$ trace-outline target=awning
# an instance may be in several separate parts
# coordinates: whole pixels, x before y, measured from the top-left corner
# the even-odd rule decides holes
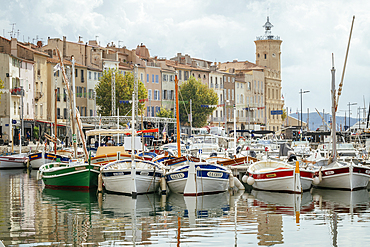
[[[137,134],[144,133],[148,133],[159,132],[159,129],[157,128],[153,129],[151,129],[141,130],[137,131]]]
[[[92,130],[86,131],[86,136],[102,135],[106,135],[123,134],[131,134],[131,129],[96,129]]]

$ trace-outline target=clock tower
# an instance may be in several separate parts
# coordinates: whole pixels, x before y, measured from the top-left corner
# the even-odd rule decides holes
[[[265,28],[265,34],[262,36],[260,36],[254,41],[256,45],[256,64],[260,66],[269,68],[275,71],[280,75],[281,67],[281,52],[280,47],[282,42],[279,36],[272,35],[271,30],[273,26],[269,21],[269,17],[267,17],[267,20],[263,27]]]

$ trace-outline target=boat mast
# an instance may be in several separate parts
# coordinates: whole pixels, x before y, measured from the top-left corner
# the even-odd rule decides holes
[[[55,76],[55,90],[54,88],[55,94],[55,113],[54,130],[55,137],[54,148],[54,154],[56,154],[57,146],[57,79]]]
[[[334,60],[334,56],[332,53],[332,67],[331,71],[332,77],[331,87],[332,105],[332,124],[331,128],[332,138],[332,161],[335,162],[336,160],[337,153],[336,148],[336,102],[335,95],[336,97],[335,82],[335,75]]]
[[[74,151],[74,158],[78,157],[77,156],[77,143],[75,142],[76,134],[76,127],[74,111],[73,102],[74,100],[73,93],[70,87],[69,81],[66,76],[65,72],[64,65],[62,58],[61,58],[59,49],[57,47],[57,53],[60,63],[64,81],[67,89],[68,94],[70,101],[70,108],[73,110],[69,113],[71,114],[72,128],[72,132]],[[72,66],[73,64],[72,71],[72,81],[74,81],[74,76],[75,78],[74,71],[74,57],[72,57]]]
[[[180,138],[180,131],[179,108],[179,103],[178,86],[178,82],[177,73],[175,76],[175,85],[176,103],[176,112],[177,128],[177,143],[178,157],[181,157]]]

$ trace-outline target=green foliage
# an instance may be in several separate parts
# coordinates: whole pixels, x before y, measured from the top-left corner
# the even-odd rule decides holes
[[[283,109],[283,114],[281,116],[283,122],[287,117],[287,113],[286,109]]]
[[[164,109],[166,108],[161,108],[161,109],[156,115],[157,117],[168,118],[174,118],[174,115],[172,111],[170,110]]]
[[[112,74],[115,73],[116,95],[116,107],[119,108],[120,115],[131,115],[132,103],[119,103],[119,101],[132,101],[132,93],[134,89],[134,75],[130,72],[125,74],[124,76],[116,70],[109,69],[109,70],[104,71],[99,83],[95,87],[97,97],[96,100],[96,104],[100,107],[99,114],[102,114],[104,116],[111,116],[112,114],[111,110],[112,106],[111,97],[112,97],[111,90]],[[140,116],[145,110],[145,101],[140,102],[141,99],[147,99],[147,91],[143,83],[139,79],[138,86],[138,94],[139,104],[138,102],[139,109],[138,111]]]
[[[33,133],[33,137],[36,139],[40,138],[39,137],[39,127],[35,126],[34,125]]]
[[[0,78],[0,89],[3,89],[4,87],[4,83]],[[0,92],[0,100],[1,98],[2,92]],[[1,102],[0,101],[0,103],[1,103]]]
[[[180,110],[180,121],[183,123],[188,123],[188,113],[190,113],[190,99],[192,99],[192,125],[195,127],[204,127],[207,123],[207,117],[217,108],[205,108],[200,105],[217,105],[218,99],[217,93],[212,89],[209,88],[199,80],[197,80],[191,76],[188,81],[187,81],[181,85],[181,89],[179,93],[179,97],[180,101],[189,101],[185,105],[182,103],[179,104]]]

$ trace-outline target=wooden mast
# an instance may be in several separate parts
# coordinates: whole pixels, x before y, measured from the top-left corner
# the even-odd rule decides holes
[[[177,143],[178,157],[181,157],[180,138],[180,130],[179,109],[179,105],[178,84],[178,79],[176,74],[175,77],[175,85],[176,103],[176,112],[177,128]]]

